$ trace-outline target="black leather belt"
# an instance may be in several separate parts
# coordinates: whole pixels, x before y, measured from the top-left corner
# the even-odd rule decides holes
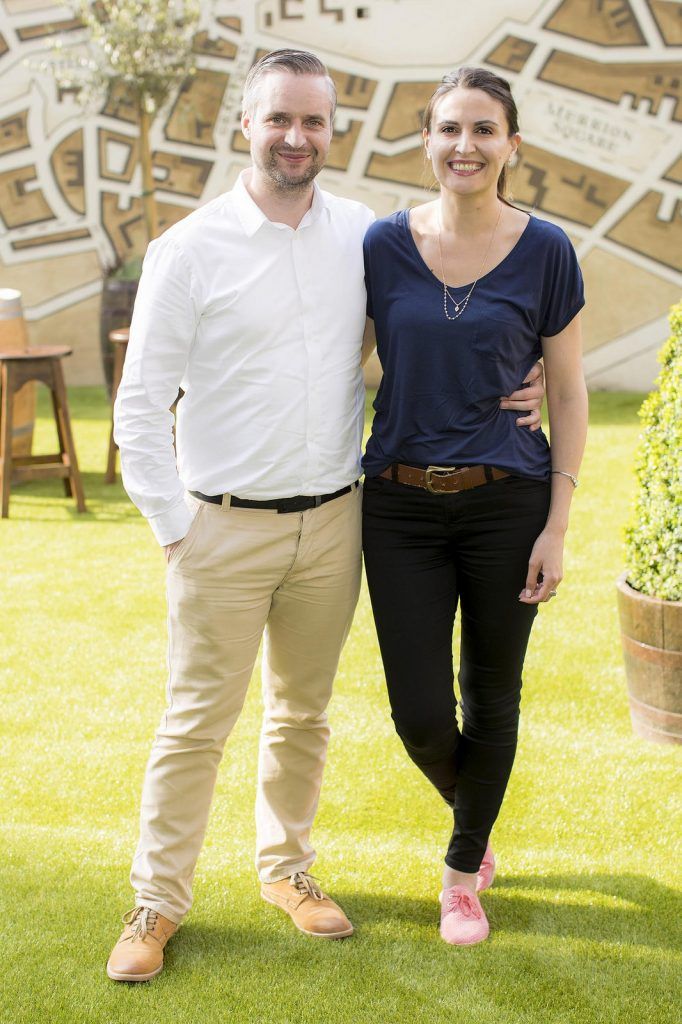
[[[352,491],[358,486],[358,480],[332,493],[316,496],[299,495],[286,498],[263,500],[242,499],[233,495],[229,496],[229,507],[267,510],[271,510],[281,514],[285,513],[300,512],[317,507]],[[206,502],[223,505],[223,495],[208,495],[193,490],[189,492],[195,497]]]

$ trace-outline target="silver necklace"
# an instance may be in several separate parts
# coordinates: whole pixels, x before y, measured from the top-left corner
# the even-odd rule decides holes
[[[484,268],[493,242],[502,212],[501,204],[497,220],[477,276],[464,299],[457,302],[451,294],[446,283],[441,241],[442,222],[440,205],[439,203],[438,214],[438,246],[443,287],[443,309],[445,317],[451,321],[458,319],[464,312],[477,283],[481,276]],[[448,298],[454,306],[455,315],[451,316],[448,311]]]

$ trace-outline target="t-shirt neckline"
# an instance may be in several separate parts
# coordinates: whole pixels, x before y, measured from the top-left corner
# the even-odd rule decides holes
[[[424,272],[442,289],[443,283],[426,263],[416,243],[409,221],[410,209],[400,211],[405,232],[414,257]],[[500,269],[517,251],[520,245],[525,238],[533,219],[532,215],[528,215],[528,221],[519,237],[512,248],[501,261],[476,280],[477,284],[485,280]],[[451,291],[463,290],[472,287],[473,281],[460,286],[445,285]]]

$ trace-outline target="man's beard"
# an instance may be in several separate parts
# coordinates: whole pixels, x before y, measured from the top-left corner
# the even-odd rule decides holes
[[[277,161],[277,156],[276,152],[271,152],[262,169],[276,186],[278,191],[289,194],[305,190],[311,183],[320,171],[323,165],[318,156],[317,152],[313,151],[311,161],[306,171],[298,176],[290,176],[280,166]]]

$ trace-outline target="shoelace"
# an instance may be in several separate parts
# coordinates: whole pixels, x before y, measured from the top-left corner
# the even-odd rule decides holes
[[[123,924],[132,925],[132,931],[131,942],[139,939],[143,942],[150,930],[152,932],[157,922],[158,913],[150,908],[142,907],[137,907],[123,915]]]
[[[304,895],[306,894],[317,900],[324,900],[324,895],[314,879],[314,877],[303,872],[299,872],[292,875],[290,879],[290,885],[294,887],[296,891]]]
[[[481,912],[474,898],[466,891],[452,892],[448,893],[447,910],[448,914],[459,909],[465,917],[473,917],[477,919],[481,918]]]

